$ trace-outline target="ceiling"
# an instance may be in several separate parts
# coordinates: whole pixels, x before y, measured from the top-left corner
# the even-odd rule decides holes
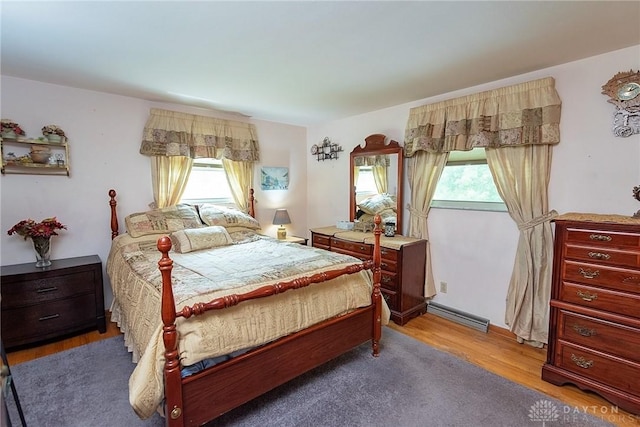
[[[259,119],[301,125],[310,125],[364,113],[640,44],[640,1],[507,1],[385,1],[261,1],[257,2],[185,1],[70,1],[5,1],[1,1],[1,73],[5,75],[162,102],[183,104],[238,113]]]

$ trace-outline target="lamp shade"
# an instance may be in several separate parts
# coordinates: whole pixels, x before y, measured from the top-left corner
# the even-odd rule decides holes
[[[286,209],[277,209],[274,216],[273,223],[274,225],[278,225],[289,224],[291,223],[289,215]]]

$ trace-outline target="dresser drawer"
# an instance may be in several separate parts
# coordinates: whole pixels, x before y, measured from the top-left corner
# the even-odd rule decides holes
[[[381,286],[386,289],[395,291],[399,288],[398,283],[398,279],[397,274],[384,271],[382,271],[381,280]]]
[[[383,258],[382,260],[381,258],[381,269],[390,272],[394,272],[394,273],[398,271],[397,263],[396,262],[387,260]]]
[[[640,329],[563,310],[559,310],[559,339],[582,345],[593,349],[617,355],[636,362],[640,362]]]
[[[562,270],[562,276],[563,280],[586,284],[592,286],[605,287],[613,290],[617,290],[634,293],[640,295],[640,270],[634,270],[601,265],[576,262],[567,260],[563,263]]]
[[[640,295],[629,294],[616,291],[571,283],[563,282],[560,291],[560,300],[582,306],[638,318],[640,318]]]
[[[593,230],[586,228],[582,229],[568,228],[566,236],[566,243],[583,243],[596,244],[602,247],[619,247],[624,246],[634,248],[640,248],[640,234],[636,233],[630,233],[614,231],[602,231],[594,229]]]
[[[2,339],[15,345],[19,345],[37,340],[41,340],[78,330],[96,326],[96,307],[94,294],[87,294],[62,300],[58,300],[29,307],[29,310],[17,309],[3,310],[2,317]]]
[[[313,234],[312,235],[312,246],[321,248],[326,250],[330,250],[330,237],[325,235]]]
[[[398,251],[393,249],[382,247],[381,248],[381,256],[382,260],[385,260],[391,262],[397,263],[398,259]]]
[[[395,292],[389,291],[385,289],[381,289],[382,296],[385,300],[390,310],[397,311],[398,309],[397,293]]]
[[[559,341],[557,344],[557,366],[580,375],[594,380],[615,388],[623,392],[635,395],[640,395],[640,381],[638,381],[638,372],[640,372],[640,363],[635,362],[594,351],[582,347]]]
[[[348,252],[352,254],[358,254],[368,257],[364,259],[369,259],[373,253],[373,246],[363,243],[352,242],[333,238],[331,240],[331,248],[334,249],[334,248],[343,250]]]
[[[586,261],[601,264],[635,267],[640,267],[640,249],[634,250],[615,249],[603,247],[586,246],[566,245],[566,258]]]
[[[85,293],[91,293],[95,292],[95,279],[93,271],[82,271],[69,274],[39,279],[35,279],[13,284],[10,280],[3,280],[1,285],[2,299],[1,303],[3,308],[9,307],[13,308],[61,299]]]

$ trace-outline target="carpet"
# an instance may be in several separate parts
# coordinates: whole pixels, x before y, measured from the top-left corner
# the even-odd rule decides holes
[[[604,426],[609,424],[588,414],[581,414],[561,402],[507,380],[388,328],[384,328],[380,358],[370,356],[370,344],[365,344],[217,419],[212,426],[316,426],[389,426],[402,427],[425,426],[522,426],[531,425],[564,426]],[[128,379],[134,366],[120,336],[97,342],[11,367],[14,379],[28,426],[43,427],[162,426],[164,420],[157,414],[149,420],[139,420],[128,403]],[[8,401],[14,425],[20,424],[10,395]]]

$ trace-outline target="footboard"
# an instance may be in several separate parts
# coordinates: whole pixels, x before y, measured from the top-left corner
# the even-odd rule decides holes
[[[176,312],[171,280],[173,262],[168,254],[171,248],[171,240],[166,236],[159,239],[157,246],[162,255],[159,266],[162,276],[162,307],[163,339],[165,347],[165,406],[166,422],[168,426],[200,425],[330,360],[371,339],[373,356],[378,356],[381,333],[381,317],[382,307],[380,285],[381,274],[380,263],[380,217],[376,215],[375,242],[373,259],[349,266],[262,287],[248,293],[228,295],[205,303],[198,303]],[[233,306],[249,300],[262,298],[330,280],[346,274],[352,274],[366,269],[372,269],[374,283],[370,306],[355,310],[349,314],[328,320],[260,347],[243,355],[187,378],[181,379],[177,345],[178,339],[175,322],[177,317],[189,318],[213,310],[218,310]]]

